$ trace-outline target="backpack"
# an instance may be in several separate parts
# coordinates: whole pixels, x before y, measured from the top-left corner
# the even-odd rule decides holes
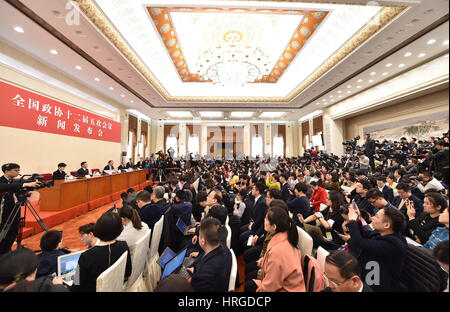
[[[407,253],[403,270],[401,276],[401,280],[408,288],[408,292],[441,292],[446,289],[448,274],[442,269],[428,249],[408,244]]]
[[[326,288],[326,282],[324,276],[323,278],[323,273],[319,263],[315,258],[305,254],[302,257],[301,263],[305,285],[306,291],[309,292],[319,292]]]

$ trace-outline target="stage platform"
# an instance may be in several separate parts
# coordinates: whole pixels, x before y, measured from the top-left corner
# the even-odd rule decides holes
[[[120,199],[120,195],[122,192],[126,192],[127,188],[122,190],[95,200],[83,203],[76,206],[59,211],[40,211],[40,202],[38,201],[31,202],[31,204],[42,219],[47,228],[50,228],[100,207],[106,204],[114,202]],[[23,238],[25,238],[43,231],[40,225],[32,215],[29,209],[27,209],[25,222],[25,226],[23,230]],[[153,187],[153,181],[146,180],[148,181],[137,185],[131,186],[136,192],[138,192],[148,185]],[[22,206],[22,217],[24,209]]]

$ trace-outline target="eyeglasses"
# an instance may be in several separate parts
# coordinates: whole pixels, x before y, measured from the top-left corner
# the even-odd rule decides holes
[[[332,280],[328,277],[327,277],[325,273],[323,273],[324,278],[328,281],[328,283],[331,288],[335,288],[339,287],[345,283],[345,282],[349,280],[350,279],[346,279],[343,281],[338,283]]]

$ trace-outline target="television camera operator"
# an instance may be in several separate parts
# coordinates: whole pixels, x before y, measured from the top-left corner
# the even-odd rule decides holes
[[[40,183],[37,181],[25,181],[15,180],[15,178],[19,176],[20,166],[14,163],[10,163],[2,165],[2,170],[4,174],[0,179],[0,231],[2,231],[11,213],[13,213],[16,201],[16,193],[28,188],[33,189],[39,187]],[[11,226],[4,239],[0,243],[0,255],[10,251],[18,233],[20,214],[20,212],[13,221]],[[32,195],[29,191],[27,195]]]

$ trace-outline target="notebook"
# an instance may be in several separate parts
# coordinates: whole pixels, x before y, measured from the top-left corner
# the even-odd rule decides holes
[[[161,255],[158,260],[157,262],[164,270],[164,268],[168,261],[170,261],[176,254],[170,247],[166,247],[166,248]]]
[[[57,259],[57,270],[58,276],[62,276],[61,277],[68,285],[72,285],[74,280],[75,275],[77,266],[78,266],[78,261],[81,255],[85,250],[64,255],[60,256]]]
[[[176,224],[177,228],[184,234],[182,235],[192,235],[192,233],[188,233],[188,231],[191,227],[185,225],[185,224],[180,217],[177,221]]]
[[[161,278],[161,280],[165,278],[167,276],[173,273],[179,274],[183,276],[187,279],[190,277],[189,273],[183,265],[183,263],[187,250],[187,248],[183,250],[166,263]]]

